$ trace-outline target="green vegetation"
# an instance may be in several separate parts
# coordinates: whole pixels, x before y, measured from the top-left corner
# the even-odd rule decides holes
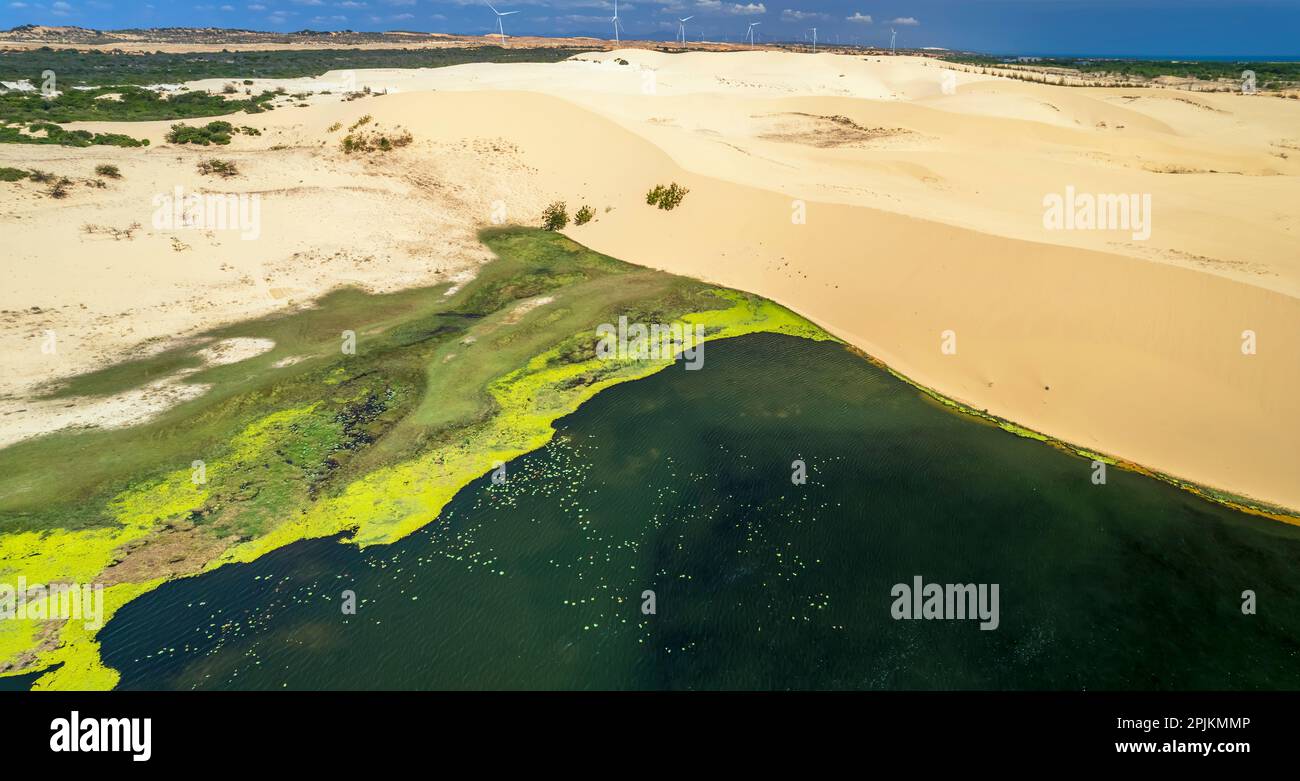
[[[266,105],[277,96],[270,91],[245,100],[231,100],[201,91],[181,92],[166,94],[135,86],[101,87],[87,90],[69,89],[49,99],[36,92],[0,94],[0,120],[11,123],[30,122],[64,123],[78,121],[143,121],[198,118],[225,115],[242,111],[257,113],[266,109]]]
[[[348,289],[332,292],[312,308],[209,331],[198,342],[80,376],[61,387],[53,397],[116,394],[191,369],[179,382],[209,384],[212,390],[141,425],[119,430],[67,431],[0,449],[0,580],[23,576],[30,582],[106,582],[106,613],[173,577],[250,559],[299,539],[347,533],[359,545],[391,542],[432,521],[459,489],[494,466],[545,445],[553,434],[552,423],[604,388],[662,370],[670,360],[602,360],[596,357],[597,326],[624,315],[638,322],[701,325],[711,340],[763,330],[829,339],[795,314],[763,299],[618,262],[549,231],[507,229],[485,232],[482,239],[499,256],[453,296],[443,295],[447,286],[379,295]],[[40,621],[0,621],[0,670],[48,669],[37,688],[109,688],[118,677],[100,662],[93,632],[76,621],[60,626],[56,644],[42,643]],[[215,341],[242,337],[274,340],[274,349],[238,363],[204,367],[199,350]],[[552,300],[542,306],[519,306],[543,294]],[[195,461],[202,462],[205,478],[195,480]],[[355,352],[339,349],[354,337]]]
[[[350,132],[340,141],[340,147],[346,154],[372,152],[376,151],[387,152],[397,148],[404,147],[413,142],[413,135],[408,131],[399,129],[391,132],[387,132],[378,130]],[[354,128],[365,123],[358,123]],[[368,122],[370,116],[364,118]]]
[[[0,167],[0,181],[11,182],[16,182],[28,178],[29,172],[22,169],[7,167]]]
[[[173,124],[165,139],[170,143],[181,144],[187,143],[207,146],[212,144],[221,145],[229,145],[234,127],[229,122],[217,120],[200,127],[189,126],[182,123]]]
[[[1045,69],[1067,70],[1074,78],[1101,84],[1105,80],[1118,80],[1139,83],[1163,77],[1211,82],[1220,80],[1240,85],[1243,70],[1255,72],[1257,89],[1264,90],[1286,89],[1300,85],[1300,62],[1192,61],[1077,58],[1047,58],[1022,63],[1009,58],[980,55],[954,54],[942,56],[943,60],[986,69],[1020,68],[1025,70],[1025,80],[1053,81],[1053,73],[1041,73]]]
[[[9,81],[27,80],[39,86],[44,69],[57,72],[60,86],[86,86],[171,84],[202,79],[238,79],[248,86],[253,78],[292,78],[318,76],[332,70],[379,68],[430,68],[478,62],[556,62],[587,49],[567,48],[504,48],[496,46],[438,49],[366,49],[349,48],[266,51],[234,51],[138,54],[107,51],[79,51],[46,47],[30,50],[0,52],[0,80]],[[179,114],[155,119],[182,118]]]
[[[237,176],[239,172],[237,165],[234,161],[218,159],[210,159],[199,162],[198,170],[201,174],[208,175],[214,175],[226,178]]]
[[[680,204],[689,190],[673,182],[669,186],[657,185],[647,193],[646,202],[650,205],[655,205],[664,210],[671,210]]]
[[[135,139],[123,134],[111,133],[94,133],[84,130],[68,131],[55,124],[40,122],[25,126],[0,125],[0,143],[47,144],[77,147],[88,147],[94,145],[104,145],[124,147],[137,147],[150,145],[148,139]]]
[[[118,166],[110,164],[100,164],[95,167],[95,173],[99,176],[115,179],[122,179],[120,170]]]
[[[574,214],[574,224],[579,226],[588,223],[594,216],[594,212],[588,205],[584,205]]]
[[[47,129],[67,122],[182,120],[267,111],[282,89],[241,98],[230,97],[239,91],[228,84],[219,95],[200,90],[163,93],[142,86],[214,78],[242,79],[246,86],[253,82],[247,77],[290,78],[320,75],[328,71],[355,68],[428,68],[475,62],[556,62],[582,50],[575,49],[515,49],[489,46],[459,49],[421,50],[394,49],[386,50],[339,49],[280,51],[167,53],[137,54],[43,48],[23,51],[0,51],[0,80],[40,84],[44,70],[57,72],[61,93],[51,98],[36,92],[11,92],[0,94],[0,143],[48,143],[75,146],[105,145],[140,146],[148,143],[117,134],[93,134]],[[375,139],[376,148],[399,146],[395,139]],[[250,127],[251,135],[261,134]]]
[[[551,231],[557,231],[562,229],[567,226],[569,219],[565,202],[561,201],[555,201],[550,204],[543,210],[542,219],[542,226],[544,230]]]

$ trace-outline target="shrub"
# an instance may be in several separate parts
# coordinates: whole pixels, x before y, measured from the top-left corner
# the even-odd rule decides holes
[[[121,134],[94,134],[85,130],[67,131],[57,124],[45,122],[28,123],[25,134],[21,125],[11,125],[0,122],[0,143],[48,144],[78,147],[87,147],[93,145],[140,146],[148,145],[148,140],[137,140]]]
[[[671,210],[680,204],[689,190],[673,182],[669,186],[657,185],[648,192],[646,198],[647,205],[655,205],[664,210]]]
[[[202,127],[192,127],[182,123],[174,124],[166,137],[167,141],[178,144],[191,143],[205,146],[210,144],[225,145],[230,144],[233,127],[228,121],[213,121]]]
[[[574,221],[575,225],[583,225],[590,221],[594,216],[594,212],[588,205],[584,205],[574,214]]]
[[[327,132],[331,133],[336,132],[342,127],[342,123],[336,121],[327,128]]]
[[[54,174],[37,169],[33,169],[29,174],[29,179],[34,182],[43,184],[53,182],[56,178]]]
[[[21,180],[29,177],[29,173],[21,169],[9,167],[0,167],[0,181],[13,182]]]
[[[562,201],[556,201],[547,206],[544,210],[542,216],[542,226],[545,230],[552,231],[559,230],[567,226],[569,219],[566,204]]]
[[[355,131],[372,121],[372,116],[368,114],[364,115],[348,128],[349,132]]]
[[[95,172],[97,175],[113,179],[120,179],[121,177],[120,169],[116,165],[108,164],[102,164],[95,167]]]
[[[216,175],[226,178],[234,177],[240,173],[235,162],[227,160],[215,159],[209,159],[199,163],[198,169],[201,174],[208,175]]]
[[[407,146],[413,141],[413,137],[409,131],[398,131],[391,134],[376,132],[368,133],[364,131],[349,133],[341,140],[340,147],[345,153],[378,151],[387,152],[397,148]]]
[[[47,192],[50,197],[57,199],[61,199],[66,197],[68,193],[68,189],[73,182],[65,177],[62,177],[55,181]]]
[[[238,88],[232,83],[227,83],[222,90],[223,94],[237,94]]]

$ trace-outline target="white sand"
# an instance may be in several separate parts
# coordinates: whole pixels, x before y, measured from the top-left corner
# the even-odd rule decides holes
[[[472,235],[504,207],[508,221],[536,224],[542,205],[555,198],[596,209],[596,221],[566,231],[577,240],[616,257],[761,293],[786,304],[926,386],[1047,434],[1207,485],[1300,509],[1300,415],[1292,398],[1300,380],[1300,102],[1265,97],[1052,87],[957,73],[955,94],[944,94],[942,68],[928,59],[770,53],[670,55],[623,50],[560,64],[474,65],[423,71],[356,71],[356,83],[398,92],[350,102],[316,95],[310,106],[233,119],[265,130],[223,149],[73,150],[0,146],[0,162],[85,176],[96,162],[117,162],[126,178],[103,191],[77,187],[65,202],[42,197],[34,184],[0,185],[0,216],[13,260],[0,304],[14,349],[0,357],[3,391],[21,397],[36,384],[118,359],[148,340],[173,340],[219,322],[302,303],[341,283],[387,288],[464,278],[486,255]],[[176,231],[192,249],[173,253],[170,236],[149,227],[150,197],[178,184],[263,194],[261,238]],[[1043,197],[1071,186],[1080,192],[1150,194],[1151,238],[1136,241],[1129,231],[1045,230]],[[343,157],[328,126],[365,115],[415,133],[413,146],[365,161]],[[644,204],[646,189],[672,180],[692,190],[681,207],[668,213]],[[245,176],[216,182],[196,174],[194,164],[208,155],[236,159]],[[82,222],[121,225],[146,225],[133,241],[115,241],[79,233]],[[160,142],[168,122],[110,127]],[[44,328],[60,332],[60,355],[46,357],[37,348]],[[1242,331],[1257,333],[1258,353],[1242,355]],[[957,354],[941,352],[941,333],[956,333]],[[256,84],[310,90],[311,79]],[[807,224],[791,222],[800,200]]]

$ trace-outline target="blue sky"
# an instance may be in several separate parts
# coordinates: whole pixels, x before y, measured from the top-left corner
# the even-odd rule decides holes
[[[768,39],[796,40],[816,25],[820,41],[887,43],[891,26],[898,31],[899,46],[932,46],[994,52],[1169,56],[1300,56],[1300,0],[739,0],[619,0],[619,12],[628,37],[672,38],[679,17],[695,16],[687,25],[691,37],[736,40],[751,21],[761,21],[760,32]],[[26,23],[69,24],[105,29],[129,27],[214,26],[281,31],[305,29],[410,30],[480,34],[495,28],[495,16],[480,0],[97,0],[0,0],[0,29]],[[520,11],[505,19],[508,34],[588,34],[609,37],[613,0],[492,0],[499,9]]]

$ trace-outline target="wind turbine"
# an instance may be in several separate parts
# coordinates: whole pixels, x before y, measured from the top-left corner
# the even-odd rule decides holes
[[[891,54],[895,54],[895,43],[896,31],[891,26]]]
[[[493,6],[485,1],[488,6],[496,15],[498,23],[499,33],[503,46],[505,45],[506,37],[503,30],[502,17],[513,14],[518,13],[518,11],[514,11],[500,12]]]
[[[616,44],[620,43],[619,32],[621,25],[618,15],[618,7],[617,0],[614,0],[614,14],[610,20],[613,24]]]
[[[747,31],[747,37],[749,40],[751,47],[751,51],[754,47],[754,27],[755,27],[761,24],[761,22],[750,22]]]
[[[817,27],[811,28],[812,36],[812,53],[816,54],[817,36]]]
[[[679,20],[679,35],[682,45],[686,46],[686,40],[685,23],[691,19],[693,19],[693,15],[680,19]]]

